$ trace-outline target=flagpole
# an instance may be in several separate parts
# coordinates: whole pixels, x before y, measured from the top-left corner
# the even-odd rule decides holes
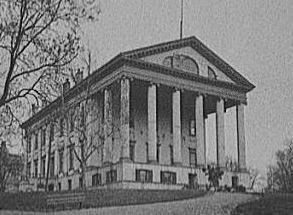
[[[181,13],[180,28],[180,39],[182,39],[183,35],[183,11],[184,13],[183,8],[183,0],[181,0]]]

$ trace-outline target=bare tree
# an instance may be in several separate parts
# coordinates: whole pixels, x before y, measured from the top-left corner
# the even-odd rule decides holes
[[[276,164],[269,167],[268,178],[268,183],[270,187],[277,189],[280,191],[287,192],[292,192],[293,190],[293,140],[288,140],[290,141],[286,141],[284,150],[278,150],[275,155],[276,157]]]
[[[45,98],[51,100],[58,96],[58,92],[56,92],[56,80],[63,76],[68,74],[68,66],[75,60],[82,48],[80,41],[80,28],[83,22],[95,20],[100,12],[99,7],[95,0],[0,0],[0,104],[0,111],[1,113],[10,115],[8,125],[18,116],[24,114],[22,111],[24,106],[28,105],[33,101],[38,103],[40,99]]]
[[[21,175],[23,164],[22,160],[20,156],[16,156],[10,155],[6,146],[6,142],[2,142],[0,148],[0,192],[4,192],[9,181],[11,182],[13,179],[14,178]]]

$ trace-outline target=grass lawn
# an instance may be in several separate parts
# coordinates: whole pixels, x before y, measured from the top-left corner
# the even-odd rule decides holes
[[[84,208],[93,208],[115,206],[130,205],[141,204],[145,204],[159,202],[171,201],[180,200],[199,197],[204,196],[207,192],[192,190],[139,190],[105,189],[99,189],[95,190],[89,190],[85,191],[85,201],[82,206]],[[0,193],[0,209],[7,210],[37,211],[45,211],[47,207],[47,203],[46,200],[49,193],[41,192],[33,192],[31,193]],[[83,192],[81,191],[62,191],[61,194],[64,194],[74,192]],[[49,194],[58,194],[58,192],[53,192]],[[54,210],[59,210],[62,208],[56,209]],[[67,209],[71,209],[69,206]]]
[[[253,202],[246,203],[242,205],[237,206],[237,207],[232,213],[232,215],[276,215],[289,215],[293,214],[293,194],[278,193],[276,194],[266,194],[258,200]]]

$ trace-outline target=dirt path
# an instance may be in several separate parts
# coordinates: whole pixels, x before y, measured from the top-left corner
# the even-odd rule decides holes
[[[238,204],[257,199],[257,196],[250,195],[246,194],[226,193],[217,193],[213,194],[209,194],[203,197],[195,199],[185,200],[172,202],[141,205],[129,206],[110,207],[104,208],[95,208],[89,209],[77,210],[58,212],[52,212],[47,214],[66,215],[94,215],[98,214],[113,215],[119,214],[126,215],[137,215],[162,214],[197,215],[228,215],[230,211],[238,205]],[[46,214],[44,213],[28,212],[4,211],[0,211],[0,215],[18,215],[41,214]]]

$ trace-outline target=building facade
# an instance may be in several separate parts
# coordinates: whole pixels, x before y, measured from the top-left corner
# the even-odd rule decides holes
[[[81,171],[85,169],[86,187],[114,188],[157,189],[180,189],[184,187],[200,187],[208,184],[207,177],[203,171],[207,164],[206,153],[206,119],[211,113],[216,115],[217,166],[226,171],[220,184],[230,186],[236,182],[248,187],[249,176],[246,170],[246,150],[244,120],[244,109],[247,102],[247,93],[254,88],[252,84],[214,53],[195,37],[181,39],[121,53],[82,81],[82,74],[78,73],[78,83],[71,88],[68,80],[64,85],[64,95],[47,105],[21,125],[25,131],[26,147],[26,156],[25,171],[28,177],[29,185],[34,189],[42,187],[47,177],[51,189],[58,190],[76,189],[82,185]],[[230,171],[226,168],[225,153],[225,113],[227,109],[236,107],[238,163],[237,171]],[[80,157],[88,157],[85,168],[81,168]],[[83,134],[77,130],[84,127],[84,138],[78,137]]]

